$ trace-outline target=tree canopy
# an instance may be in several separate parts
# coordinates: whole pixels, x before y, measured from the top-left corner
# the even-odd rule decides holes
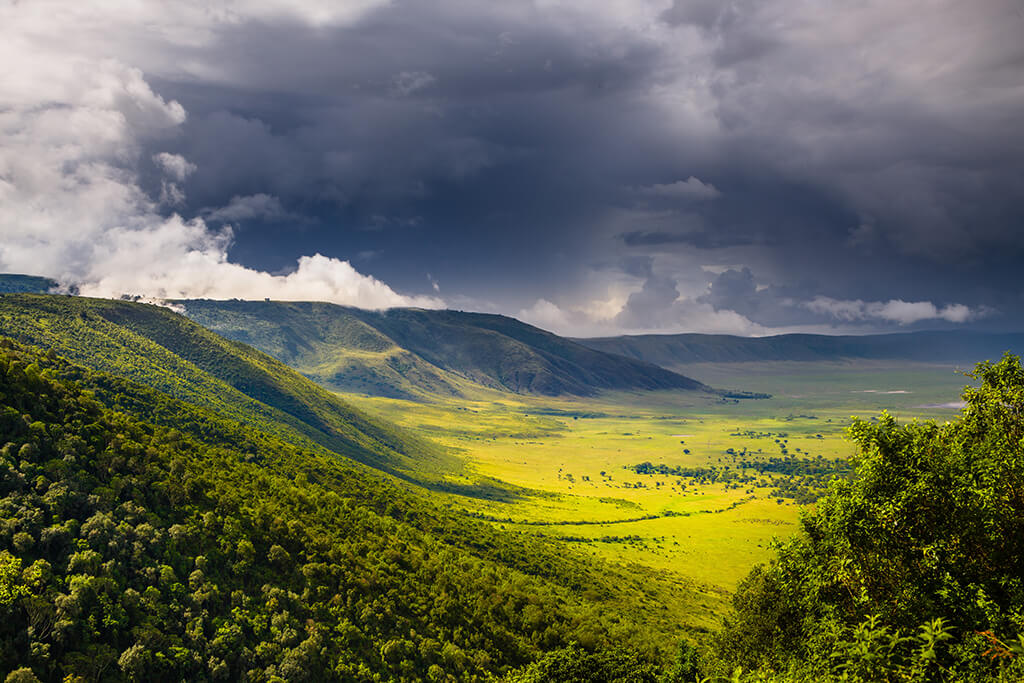
[[[765,671],[804,671],[810,679],[844,675],[853,680],[997,680],[1010,669],[1020,675],[1024,627],[1024,371],[1018,357],[1007,354],[997,363],[983,362],[969,376],[981,383],[962,392],[966,405],[959,419],[949,423],[917,422],[902,424],[886,413],[876,423],[856,419],[849,433],[858,446],[854,476],[835,482],[813,511],[803,514],[800,533],[778,546],[777,558],[754,570],[735,594],[735,618],[718,638],[714,652],[720,674],[737,666]]]

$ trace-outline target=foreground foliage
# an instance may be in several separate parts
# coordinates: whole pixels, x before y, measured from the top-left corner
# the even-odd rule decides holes
[[[964,390],[966,405],[960,420],[942,425],[916,422],[901,426],[887,413],[876,423],[856,421],[849,431],[860,449],[853,478],[834,482],[815,510],[802,518],[802,533],[779,546],[777,560],[753,571],[735,595],[736,618],[718,638],[709,669],[722,677],[736,667],[754,671],[749,680],[837,680],[868,681],[1019,680],[1024,674],[1024,576],[1024,373],[1019,358],[1008,355],[997,364],[981,363],[973,375],[982,386]]]

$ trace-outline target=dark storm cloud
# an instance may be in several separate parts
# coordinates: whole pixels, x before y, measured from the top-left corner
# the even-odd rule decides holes
[[[656,50],[642,43],[603,46],[567,32],[567,27],[535,21],[529,12],[484,12],[454,5],[414,3],[388,5],[354,25],[332,29],[283,25],[243,24],[227,30],[213,51],[230,72],[231,88],[218,94],[191,82],[168,82],[165,87],[193,113],[181,144],[191,157],[209,157],[211,172],[191,179],[195,188],[218,186],[259,174],[261,182],[299,196],[292,184],[303,181],[308,195],[324,194],[341,202],[422,198],[433,184],[464,180],[494,166],[520,163],[531,156],[533,173],[564,151],[582,148],[622,125],[625,115],[617,101],[630,99],[629,91],[641,88],[655,66]],[[239,163],[242,173],[224,173],[227,163]],[[563,165],[574,168],[580,161],[578,152]],[[291,173],[300,160],[304,170]]]
[[[189,182],[190,196],[213,201],[214,194],[249,194],[270,190],[292,201],[328,200],[377,212],[404,202],[424,202],[442,218],[462,187],[482,191],[494,201],[482,213],[511,212],[506,222],[514,223],[525,191],[536,204],[570,202],[568,213],[589,214],[617,181],[679,181],[687,161],[721,173],[758,169],[833,195],[833,201],[883,226],[876,246],[941,260],[952,250],[976,245],[969,219],[989,225],[1009,209],[994,197],[978,202],[993,182],[1020,188],[1019,143],[992,130],[961,132],[977,108],[960,99],[966,93],[939,92],[940,111],[929,111],[924,82],[899,83],[899,63],[862,84],[868,64],[848,60],[856,27],[812,14],[801,19],[824,32],[814,41],[774,19],[790,10],[785,3],[677,3],[661,16],[677,29],[657,39],[639,31],[617,34],[549,19],[515,2],[501,12],[457,3],[389,5],[337,30],[290,24],[243,23],[222,33],[214,51],[233,81],[220,97],[192,98],[187,83],[168,88],[194,113],[182,151],[202,169]],[[707,43],[706,53],[682,63],[704,71],[712,87],[702,96],[725,135],[714,149],[671,158],[697,142],[675,133],[648,90],[672,75],[678,59],[669,39],[686,40],[691,25]],[[1005,78],[1014,49],[978,45],[992,54],[964,61],[947,88],[967,88],[976,77]],[[893,45],[882,36],[854,36],[881,50],[877,61],[905,59],[912,70],[929,65],[941,52],[920,40],[907,47]],[[724,204],[750,203],[749,211],[768,220],[786,220],[784,207],[764,215],[755,186],[749,194],[723,199]],[[845,19],[874,31],[901,15],[876,9]],[[732,235],[725,238],[694,237],[692,247],[717,248],[762,240]],[[1000,6],[991,2],[971,14],[984,28],[995,28]],[[954,37],[953,7],[935,19],[939,39]],[[1010,161],[1013,178],[993,172],[999,155]],[[823,227],[848,233],[858,228],[853,224]],[[894,39],[910,28],[889,25]],[[840,40],[826,50],[830,29]],[[488,192],[490,180],[502,185],[500,193]]]
[[[724,270],[712,281],[706,294],[698,298],[699,302],[711,305],[716,311],[729,310],[734,311],[754,322],[769,328],[797,324],[811,324],[820,320],[820,314],[816,315],[803,304],[813,298],[815,288],[794,286],[784,288],[768,286],[759,289],[754,275],[749,268]]]
[[[757,240],[754,236],[742,235],[721,235],[707,232],[687,233],[674,233],[659,231],[632,231],[620,235],[624,244],[631,247],[657,246],[672,245],[685,245],[705,249],[715,249],[756,244]]]
[[[539,261],[538,286],[557,287],[566,270],[553,274],[543,262],[562,258],[552,252],[587,237],[587,224],[604,209],[592,200],[627,182],[632,168],[645,166],[644,147],[653,150],[655,113],[635,104],[663,56],[654,42],[633,37],[611,39],[563,21],[542,21],[524,5],[512,4],[503,12],[441,4],[397,3],[370,14],[357,24],[332,29],[260,24],[231,26],[212,49],[232,82],[222,90],[192,81],[161,80],[161,91],[181,101],[191,114],[176,150],[199,166],[184,188],[194,207],[213,207],[228,197],[265,193],[278,197],[288,211],[314,213],[323,226],[319,231],[304,229],[290,247],[307,251],[315,245],[343,253],[385,246],[393,256],[373,265],[389,281],[422,280],[422,273],[409,273],[408,261],[441,244],[452,262],[493,258],[507,288],[520,276],[501,259]],[[267,248],[260,226],[242,226],[235,252],[264,267],[275,267],[268,259],[296,256]],[[422,217],[422,231],[390,231],[374,242],[356,232],[376,215],[397,226],[412,216]],[[441,267],[441,279],[463,278],[464,268]]]
[[[1024,137],[1018,130],[1024,107],[1024,15],[1013,1],[805,5],[786,0],[573,3],[422,1],[341,4],[241,2],[231,11],[151,15],[85,25],[67,50],[104,54],[140,68],[156,93],[188,111],[174,135],[140,137],[139,183],[150,196],[164,198],[160,210],[233,223],[232,260],[274,273],[317,251],[344,259],[374,253],[359,264],[399,290],[431,294],[430,272],[448,296],[512,312],[544,299],[543,311],[622,308],[605,316],[625,328],[685,326],[683,317],[700,311],[733,312],[767,328],[861,320],[884,329],[935,310],[936,320],[956,323],[960,309],[998,311],[983,320],[1006,325],[1023,309]],[[886,302],[930,303],[907,312]]]

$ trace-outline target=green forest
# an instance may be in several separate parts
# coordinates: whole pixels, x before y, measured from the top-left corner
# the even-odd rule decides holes
[[[1024,370],[1015,355],[977,365],[961,416],[948,423],[899,421],[887,414],[853,422],[848,434],[858,453],[849,463],[799,463],[816,503],[802,511],[798,531],[775,547],[773,560],[754,568],[735,593],[732,612],[717,632],[680,629],[645,601],[656,588],[624,579],[623,568],[571,553],[544,538],[502,529],[428,496],[432,483],[406,467],[421,455],[440,469],[448,455],[417,436],[368,417],[265,355],[219,337],[163,309],[131,303],[20,295],[0,298],[0,668],[10,681],[752,681],[1016,681],[1024,679]],[[719,471],[668,471],[682,477],[718,477]],[[637,475],[665,467],[643,463]]]
[[[531,661],[544,651],[577,642],[599,649],[624,640],[642,646],[642,631],[617,616],[611,618],[576,596],[587,587],[588,573],[541,547],[501,537],[414,500],[409,494],[329,459],[149,390],[7,342],[0,362],[3,447],[2,656],[7,669],[29,668],[42,680],[238,680],[473,680]],[[141,408],[154,415],[176,416],[174,429],[140,420],[136,412]]]

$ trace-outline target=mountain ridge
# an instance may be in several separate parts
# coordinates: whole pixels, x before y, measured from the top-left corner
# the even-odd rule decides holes
[[[959,362],[971,365],[980,358],[999,358],[1006,349],[1024,349],[1024,333],[989,333],[960,330],[946,331],[924,331],[867,335],[835,335],[791,334],[762,337],[746,337],[692,333],[669,335],[643,335],[573,339],[579,343],[595,349],[653,363],[671,369],[698,363],[727,363],[773,361],[794,361],[801,362],[851,360],[902,360],[922,362]]]
[[[50,278],[32,275],[18,274],[0,273],[0,293],[46,293],[56,290],[60,287],[60,283]]]
[[[223,338],[165,307],[123,301],[42,294],[5,294],[0,297],[0,334],[59,354],[95,370],[106,372],[161,391],[172,397],[252,423],[290,441],[307,440],[366,465],[392,473],[417,469],[423,461],[444,458],[442,448],[366,415],[272,357],[238,343]]]
[[[598,351],[505,316],[446,310],[439,311],[405,308],[372,311],[319,302],[178,300],[194,321],[226,337],[251,344],[331,389],[403,398],[461,394],[468,384],[525,394],[589,396],[604,390],[651,390],[664,389],[709,390],[701,383],[650,363]]]

